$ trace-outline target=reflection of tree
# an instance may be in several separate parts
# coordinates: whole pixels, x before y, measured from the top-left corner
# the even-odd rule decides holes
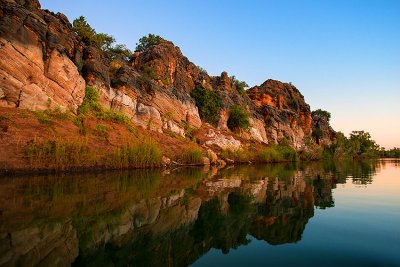
[[[333,179],[325,179],[320,176],[322,175],[317,175],[317,176],[313,181],[315,206],[319,207],[319,208],[323,209],[331,207],[334,207],[334,202],[332,194],[332,187],[333,189],[335,185]]]
[[[272,184],[268,189],[267,199],[265,205],[258,205],[257,216],[252,224],[251,233],[255,238],[264,240],[273,245],[296,242],[300,240],[303,232],[308,221],[314,214],[313,206],[314,204],[312,191],[312,187],[307,184],[304,190],[296,191],[300,188],[296,188],[292,183],[279,190],[274,190]],[[290,195],[284,195],[284,191],[290,191]]]

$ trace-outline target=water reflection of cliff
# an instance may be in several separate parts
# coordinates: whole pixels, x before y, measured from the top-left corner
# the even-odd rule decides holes
[[[314,215],[314,206],[321,208],[334,207],[332,189],[339,183],[344,183],[347,177],[352,177],[354,183],[370,183],[373,171],[383,165],[369,164],[350,164],[316,163],[303,166],[283,164],[260,166],[246,166],[221,170],[184,169],[168,173],[157,171],[141,171],[84,175],[13,178],[1,179],[0,193],[0,265],[8,266],[23,265],[71,265],[112,265],[185,266],[192,263],[212,248],[219,249],[226,253],[231,249],[249,243],[248,235],[275,245],[300,241],[308,220]]]

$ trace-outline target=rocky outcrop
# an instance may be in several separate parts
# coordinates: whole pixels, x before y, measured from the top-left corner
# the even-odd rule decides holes
[[[0,106],[25,108],[33,110],[42,110],[55,107],[76,112],[77,108],[82,102],[84,95],[85,84],[84,80],[80,75],[74,62],[78,61],[81,53],[78,41],[71,28],[70,24],[65,16],[61,14],[54,14],[38,9],[40,5],[35,1],[18,1],[29,7],[29,9],[14,2],[2,0],[0,4],[0,90],[1,94],[0,101]]]
[[[311,113],[309,105],[305,103],[303,95],[299,92],[297,88],[291,84],[273,80],[268,80],[260,86],[256,86],[247,90],[247,94],[257,108],[257,112],[263,115],[267,137],[273,143],[277,143],[285,137],[294,148],[301,148],[304,144],[304,136],[311,136],[312,122]]]
[[[198,86],[212,90],[220,97],[222,105],[218,122],[213,127],[229,133],[227,123],[231,106],[238,105],[242,107],[251,115],[249,129],[235,133],[245,140],[251,140],[265,144],[274,144],[286,139],[295,149],[301,149],[304,145],[304,140],[312,134],[312,126],[320,123],[312,120],[310,109],[301,93],[293,85],[269,79],[261,85],[245,91],[238,87],[238,80],[224,72],[219,76],[211,76],[191,62],[183,55],[180,49],[171,42],[160,38],[159,43],[146,48],[143,52],[136,51],[130,58],[117,62],[100,48],[84,44],[74,30],[65,15],[40,9],[40,3],[35,0],[0,0],[0,107],[11,107],[41,110],[58,107],[62,110],[70,110],[75,113],[83,100],[86,84],[93,86],[100,94],[100,101],[103,106],[122,112],[130,118],[134,124],[153,131],[164,132],[173,132],[184,137],[187,131],[200,128],[202,124],[195,101],[189,94]],[[240,142],[228,134],[224,134],[214,140],[206,140],[211,145],[221,144],[224,150],[232,146],[236,149],[240,147]],[[330,140],[332,131],[325,127],[323,131],[327,133],[325,143]]]

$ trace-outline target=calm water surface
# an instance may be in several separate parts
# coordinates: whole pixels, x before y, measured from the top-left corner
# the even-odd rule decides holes
[[[212,169],[178,169],[167,172],[146,170],[78,175],[20,177],[0,178],[0,266],[189,266],[400,266],[400,160],[380,160],[378,161],[299,164],[284,164],[234,167],[222,170]]]

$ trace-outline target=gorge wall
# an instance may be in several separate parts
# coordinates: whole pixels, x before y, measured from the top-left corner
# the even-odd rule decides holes
[[[235,79],[224,72],[219,76],[209,76],[205,71],[189,61],[173,43],[162,39],[158,43],[141,52],[135,52],[132,56],[116,65],[97,47],[84,44],[65,15],[41,9],[39,2],[35,0],[0,0],[0,107],[35,110],[58,108],[76,113],[84,98],[86,85],[92,86],[100,93],[100,100],[103,106],[127,114],[134,124],[158,132],[172,132],[185,137],[185,127],[199,129],[205,125],[205,120],[200,117],[198,107],[190,93],[197,87],[205,88],[217,93],[222,103],[217,122],[209,126],[219,133],[230,134],[227,123],[231,106],[240,105],[251,115],[249,128],[236,134],[243,140],[250,140],[264,144],[276,144],[285,139],[294,149],[303,149],[306,138],[311,138],[313,123],[310,108],[297,88],[291,84],[273,80],[268,80],[261,85],[249,89],[243,93],[238,90]]]

